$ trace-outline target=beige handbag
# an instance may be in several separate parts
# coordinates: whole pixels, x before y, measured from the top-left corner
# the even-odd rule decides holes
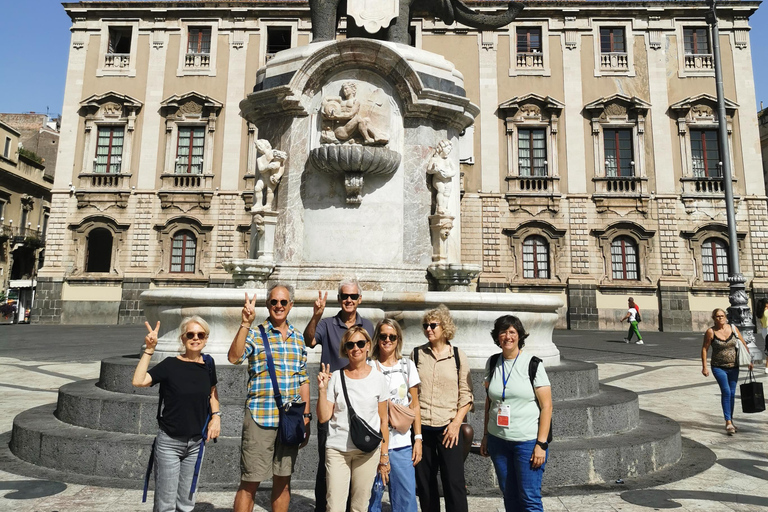
[[[406,434],[415,420],[415,413],[408,407],[398,404],[391,400],[388,400],[388,417],[390,426],[396,430],[401,434]],[[406,366],[406,388],[410,382],[409,373],[410,368],[407,361],[403,358],[400,362]],[[382,368],[377,360],[377,368],[383,373]]]

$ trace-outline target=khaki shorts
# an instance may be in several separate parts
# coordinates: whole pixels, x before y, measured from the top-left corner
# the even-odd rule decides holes
[[[243,424],[240,465],[241,469],[241,480],[247,482],[261,482],[273,476],[291,476],[293,472],[298,453],[298,446],[283,446],[277,437],[278,429],[258,425],[251,416],[250,411],[246,409]]]

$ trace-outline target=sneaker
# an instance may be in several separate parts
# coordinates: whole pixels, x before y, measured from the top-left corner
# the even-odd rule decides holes
[[[644,344],[643,340],[639,340],[634,343],[640,345]]]
[[[629,339],[625,338],[623,338],[623,342],[626,343],[630,343]],[[768,366],[766,369],[766,373],[768,373]]]

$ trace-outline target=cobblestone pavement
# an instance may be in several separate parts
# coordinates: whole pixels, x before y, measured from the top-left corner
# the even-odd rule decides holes
[[[684,460],[672,471],[641,479],[625,479],[623,484],[610,483],[590,487],[545,489],[545,510],[578,512],[674,510],[682,511],[749,511],[768,510],[768,439],[767,414],[743,415],[738,408],[734,419],[740,431],[735,437],[726,437],[720,409],[719,390],[713,378],[704,378],[700,372],[701,333],[644,333],[645,345],[623,344],[624,331],[556,331],[554,340],[565,358],[596,362],[599,367],[601,382],[638,392],[641,408],[671,417],[680,423],[684,439]],[[144,326],[68,326],[0,325],[0,387],[4,391],[0,404],[0,431],[4,445],[0,454],[0,510],[26,512],[95,512],[150,511],[151,505],[141,503],[141,490],[98,486],[48,471],[31,472],[14,470],[18,465],[6,447],[14,416],[23,410],[56,401],[58,388],[68,382],[98,377],[100,359],[131,352],[144,336]],[[230,511],[234,492],[207,490],[203,482],[196,511]],[[295,490],[290,509],[300,512],[314,510],[313,491]],[[492,511],[502,508],[501,498],[470,496],[470,511]],[[268,491],[259,493],[255,511],[269,510]],[[758,380],[767,380],[762,368],[758,365]]]

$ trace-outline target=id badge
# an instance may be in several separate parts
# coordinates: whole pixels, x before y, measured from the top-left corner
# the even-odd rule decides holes
[[[508,427],[510,418],[510,405],[501,405],[498,407],[497,418],[497,426],[502,427]]]

